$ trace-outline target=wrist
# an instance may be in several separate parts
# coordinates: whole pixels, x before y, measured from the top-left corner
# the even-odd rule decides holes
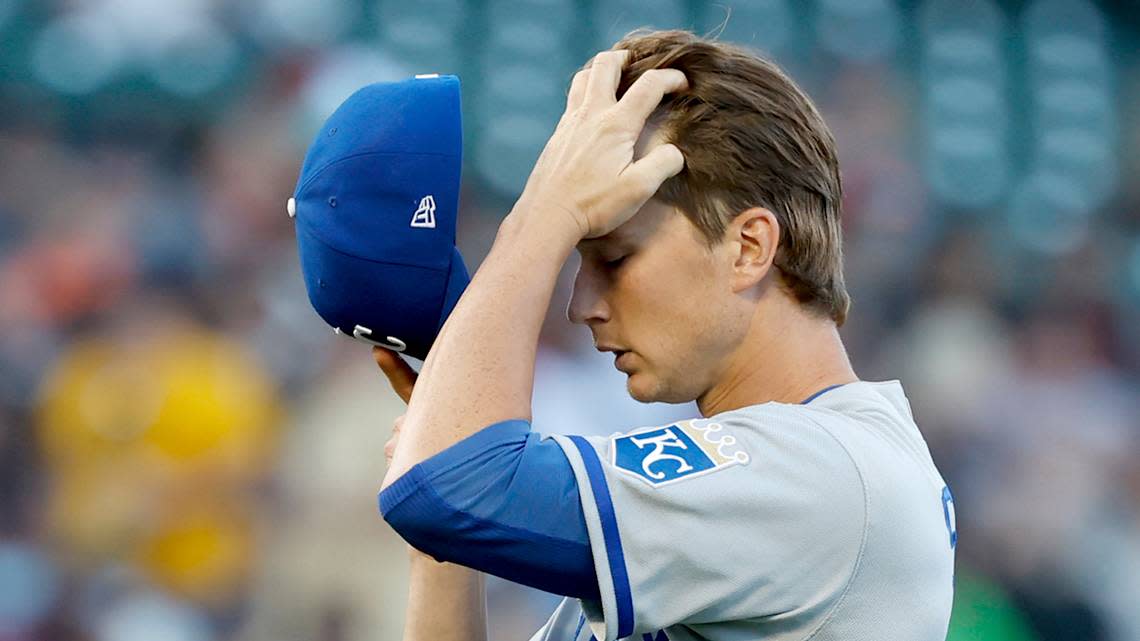
[[[529,247],[541,249],[545,253],[566,258],[583,236],[583,232],[569,212],[557,211],[542,211],[529,204],[519,201],[501,224],[495,242],[520,242]]]
[[[552,199],[537,198],[529,196],[524,193],[516,202],[508,215],[507,219],[545,230],[549,234],[558,234],[567,239],[571,244],[575,244],[586,235],[586,230],[583,226],[580,216],[576,216],[574,211]]]

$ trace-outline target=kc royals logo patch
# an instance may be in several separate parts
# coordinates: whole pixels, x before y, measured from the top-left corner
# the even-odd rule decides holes
[[[655,427],[612,437],[611,450],[611,463],[622,472],[632,475],[653,486],[660,486],[706,474],[738,464],[743,465],[749,463],[750,457],[739,445],[735,437],[725,432],[721,424],[702,420],[689,420],[663,427]]]

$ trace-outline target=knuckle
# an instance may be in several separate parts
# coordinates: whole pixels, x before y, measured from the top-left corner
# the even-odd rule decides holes
[[[626,50],[608,50],[599,53],[596,57],[598,61],[604,61],[608,63],[618,63],[623,62],[628,53]]]
[[[573,93],[580,90],[585,87],[588,81],[589,71],[587,67],[574,74],[571,80],[568,93]]]
[[[639,90],[646,94],[649,94],[655,91],[660,92],[662,87],[668,85],[671,75],[668,69],[654,69],[645,72],[636,84],[640,86]]]
[[[570,108],[565,111],[555,132],[556,135],[564,131],[568,127],[572,127],[582,120],[586,106],[584,105],[579,105],[574,108]]]
[[[601,130],[608,133],[626,129],[624,116],[618,108],[614,107],[601,112],[598,116],[598,123]]]
[[[632,190],[637,194],[639,198],[648,198],[653,196],[656,192],[658,188],[658,181],[651,175],[646,172],[638,172],[634,181]]]
[[[634,192],[636,195],[636,202],[643,202],[653,197],[656,191],[656,186],[653,181],[645,178],[642,178],[637,181],[637,186]]]

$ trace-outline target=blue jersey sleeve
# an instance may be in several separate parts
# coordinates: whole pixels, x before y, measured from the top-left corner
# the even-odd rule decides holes
[[[379,494],[380,508],[384,518],[409,544],[439,560],[459,564],[542,590],[571,597],[599,599],[599,588],[576,476],[560,445],[533,432],[527,420],[512,420],[493,424],[412,468]]]

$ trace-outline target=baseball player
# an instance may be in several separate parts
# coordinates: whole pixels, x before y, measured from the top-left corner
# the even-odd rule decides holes
[[[956,535],[951,493],[934,465],[899,382],[861,382],[851,367],[838,333],[850,306],[842,272],[840,221],[841,187],[833,137],[808,97],[778,68],[744,50],[679,31],[633,33],[597,57],[573,78],[564,114],[488,254],[441,329],[418,376],[391,350],[373,349],[378,363],[407,404],[379,501],[385,520],[414,547],[405,640],[485,639],[483,572],[567,596],[533,641],[639,640],[929,641],[945,638],[951,609]],[[630,430],[610,437],[538,436],[529,421],[536,343],[559,269],[575,250],[581,261],[568,311],[569,320],[588,326],[598,350],[612,354],[632,396],[642,402],[697,402],[700,417]]]

